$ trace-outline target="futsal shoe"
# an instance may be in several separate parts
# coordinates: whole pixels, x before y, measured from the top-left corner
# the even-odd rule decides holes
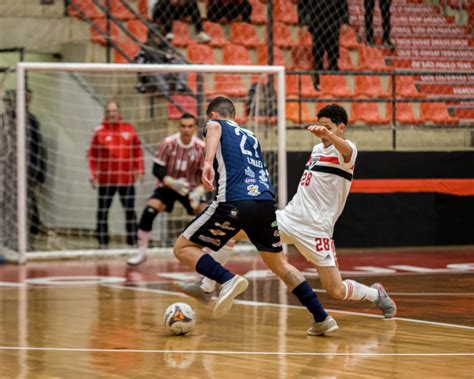
[[[320,322],[314,322],[312,327],[311,328],[307,330],[307,334],[313,336],[318,336],[330,333],[337,330],[339,328],[336,322],[332,316],[328,315],[324,321]]]
[[[139,252],[137,254],[131,257],[127,260],[127,264],[131,266],[137,266],[147,261],[147,255]]]
[[[235,297],[242,293],[247,289],[248,285],[248,280],[243,277],[239,275],[235,275],[232,279],[224,283],[221,288],[216,302],[214,306],[213,313],[213,318],[220,318],[227,314],[232,306],[233,301]]]
[[[385,289],[382,284],[378,283],[374,283],[371,287],[377,290],[379,294],[377,299],[375,300],[374,304],[382,311],[385,318],[391,318],[396,315],[397,309],[396,303],[392,300]]]
[[[212,295],[211,293],[206,293],[201,287],[201,281],[195,282],[190,282],[176,281],[172,283],[172,284],[175,289],[197,300],[202,304],[207,305],[211,301]]]

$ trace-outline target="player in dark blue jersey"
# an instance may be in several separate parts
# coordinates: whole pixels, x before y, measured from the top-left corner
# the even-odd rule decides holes
[[[266,265],[279,277],[315,317],[313,327],[308,330],[309,335],[319,335],[331,332],[338,328],[334,319],[325,312],[317,297],[300,272],[283,258],[281,245],[275,212],[275,196],[262,155],[259,141],[252,132],[239,126],[234,120],[235,110],[233,103],[228,98],[218,97],[210,102],[207,109],[208,122],[205,129],[206,143],[206,151],[202,177],[203,185],[210,191],[216,190],[216,197],[210,205],[188,225],[175,244],[174,253],[179,260],[201,274],[221,284],[221,289],[213,310],[214,317],[222,317],[230,310],[234,298],[246,290],[249,282],[244,277],[231,273],[202,250],[203,246],[215,251],[219,249],[241,230],[245,231],[251,241],[259,251]]]

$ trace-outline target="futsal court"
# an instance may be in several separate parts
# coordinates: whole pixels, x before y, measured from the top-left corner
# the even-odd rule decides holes
[[[474,377],[474,249],[464,247],[444,249],[340,250],[338,258],[343,277],[353,277],[365,284],[382,282],[398,305],[397,317],[386,321],[369,302],[331,301],[323,291],[314,269],[297,254],[290,250],[289,261],[302,270],[324,305],[339,324],[340,330],[323,337],[306,336],[306,330],[312,323],[310,315],[286,289],[284,285],[266,269],[257,254],[234,254],[228,268],[250,279],[250,287],[235,303],[229,314],[220,320],[211,318],[212,304],[205,306],[173,289],[172,280],[191,280],[197,277],[172,257],[154,257],[142,266],[131,268],[126,265],[125,258],[104,260],[30,262],[26,265],[0,265],[0,305],[0,378],[150,378],[154,377],[211,378],[253,378],[430,377]],[[197,321],[194,331],[184,336],[170,336],[163,324],[163,312],[169,304],[185,301],[196,311]]]

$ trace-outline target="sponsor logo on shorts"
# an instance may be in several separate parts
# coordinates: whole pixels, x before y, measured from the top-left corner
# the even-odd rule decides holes
[[[280,237],[280,233],[278,229],[276,230],[275,230],[273,235],[275,236],[273,237]]]
[[[271,227],[277,227],[278,225],[277,220],[275,220],[271,223]]]
[[[236,218],[238,214],[238,213],[237,209],[232,209],[230,212],[230,216],[234,218]]]
[[[254,178],[255,176],[255,174],[253,170],[248,166],[247,166],[245,170],[245,175],[251,178]]]
[[[247,185],[248,195],[253,196],[257,196],[261,194],[261,191],[260,193],[258,185],[249,185],[248,187]]]
[[[198,238],[199,239],[205,242],[212,244],[216,246],[220,246],[221,245],[221,241],[217,239],[212,238],[207,236],[201,235],[199,235]]]
[[[272,246],[276,248],[279,247],[283,246],[282,245],[281,242],[276,242],[278,243],[273,243]]]
[[[230,226],[230,222],[226,221],[223,223],[215,222],[215,224],[214,225],[222,229],[227,230],[235,230],[235,228]]]
[[[215,236],[225,236],[226,234],[227,233],[223,231],[218,229],[210,229],[209,232]]]

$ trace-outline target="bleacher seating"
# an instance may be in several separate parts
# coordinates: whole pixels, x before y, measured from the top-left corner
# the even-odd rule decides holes
[[[224,31],[221,25],[219,24],[208,21],[203,23],[203,28],[206,33],[211,37],[211,41],[209,43],[210,46],[215,47],[222,47],[226,44],[228,43],[228,42],[225,36]]]
[[[235,22],[231,24],[231,43],[254,48],[262,43],[257,35],[257,31],[254,25],[244,22]]]

